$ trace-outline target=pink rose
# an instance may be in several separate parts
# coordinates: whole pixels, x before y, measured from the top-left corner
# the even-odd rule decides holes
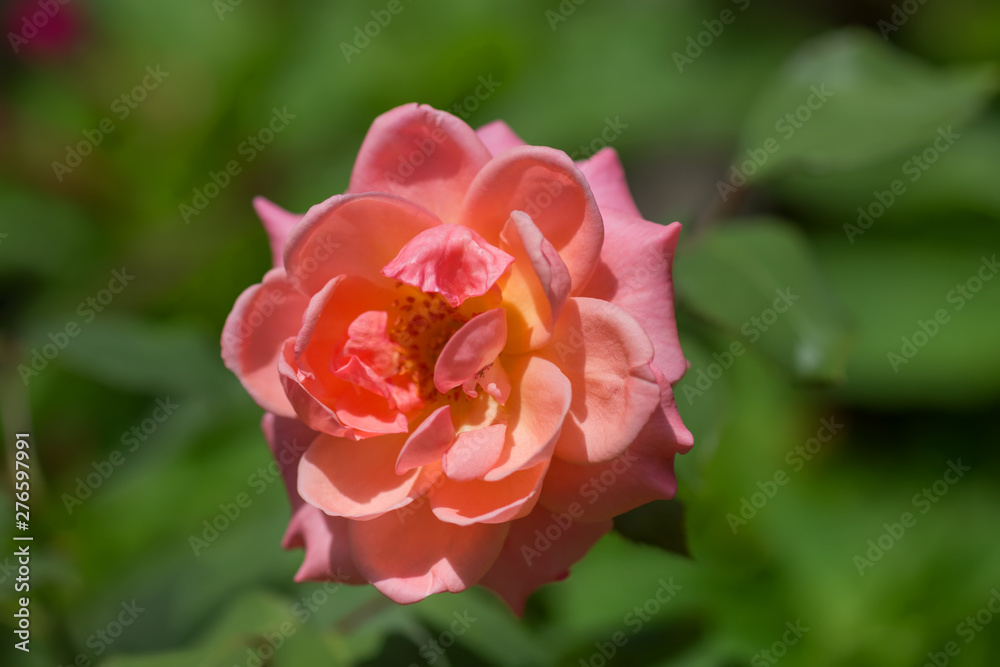
[[[298,217],[259,197],[254,203],[271,241],[275,267],[239,297],[222,333],[222,353],[226,364],[266,412],[262,426],[283,473],[294,511],[283,546],[306,548],[297,579],[371,583],[398,603],[412,603],[439,591],[457,592],[481,582],[519,611],[536,587],[562,577],[611,526],[613,516],[677,491],[672,458],[693,443],[677,412],[671,388],[688,367],[677,340],[670,268],[680,225],[662,226],[643,220],[633,203],[615,152],[607,149],[576,165],[561,150],[525,145],[504,123],[495,122],[475,131],[451,114],[413,104],[393,109],[375,120],[360,149],[347,193],[330,198]]]

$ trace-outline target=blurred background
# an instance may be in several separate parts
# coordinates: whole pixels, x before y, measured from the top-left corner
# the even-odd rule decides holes
[[[977,666],[1000,662],[1000,454],[996,430],[1000,392],[1000,219],[1000,5],[985,0],[715,1],[512,0],[498,5],[420,0],[331,3],[226,0],[124,1],[32,0],[3,4],[0,58],[0,415],[6,457],[0,523],[7,544],[0,553],[0,663],[7,665],[362,665]],[[439,596],[405,608],[387,603],[374,589],[291,583],[302,556],[278,546],[290,511],[259,428],[261,412],[219,360],[220,329],[237,295],[271,266],[265,237],[250,205],[257,194],[298,212],[345,189],[357,148],[375,115],[412,100],[447,109],[475,126],[503,118],[526,140],[584,158],[608,144],[620,153],[639,208],[650,221],[685,224],[674,267],[681,338],[692,368],[674,391],[697,445],[678,461],[679,502],[662,502],[629,514],[562,581],[539,590],[520,620],[486,590]],[[15,432],[31,433],[31,653],[14,650],[15,634]]]

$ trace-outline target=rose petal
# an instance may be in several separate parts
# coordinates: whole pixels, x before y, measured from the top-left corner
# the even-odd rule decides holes
[[[524,145],[525,143],[503,120],[496,120],[485,125],[476,130],[476,134],[493,156],[497,155],[511,148]]]
[[[609,520],[598,522],[577,522],[568,514],[559,515],[537,505],[529,515],[511,523],[510,531],[499,556],[493,566],[480,583],[493,590],[519,615],[523,614],[525,605],[530,595],[542,585],[561,579],[568,571],[569,567],[585,555],[596,542],[613,527],[613,523]],[[558,539],[549,541],[550,546],[542,551],[538,549],[538,534],[550,535],[557,531]]]
[[[282,269],[273,269],[265,275],[261,284],[252,286],[243,292],[237,300],[224,325],[221,341],[223,362],[237,377],[254,400],[266,410],[286,417],[292,417],[295,413],[284,392],[277,368],[282,344],[285,339],[296,334],[300,328],[307,301],[290,283]]]
[[[498,481],[473,480],[465,481],[447,478],[434,488],[429,495],[429,501],[434,513],[440,520],[460,525],[505,523],[526,515],[530,512],[537,502],[549,462],[543,461],[530,468],[520,470]]]
[[[400,604],[414,603],[432,594],[446,591],[459,592],[477,583],[494,562],[508,532],[508,524],[479,524],[461,526],[437,520],[426,502],[420,502],[369,521],[351,521],[350,532],[352,550],[362,574],[384,594]]]
[[[626,181],[624,171],[617,153],[613,148],[605,147],[588,159],[576,164],[587,180],[603,215],[606,210],[614,209],[633,217],[642,218],[636,206]]]
[[[299,419],[316,431],[339,437],[356,437],[352,429],[341,422],[339,418],[330,406],[335,401],[328,393],[326,385],[311,374],[302,372],[298,367],[294,354],[295,338],[288,338],[282,346],[282,353],[278,363],[278,370],[284,390]],[[340,380],[343,386],[348,386]]]
[[[507,334],[506,311],[501,308],[497,308],[478,315],[467,322],[458,330],[444,346],[436,362],[434,372],[434,383],[439,392],[446,393],[474,376],[487,365],[495,360],[504,347]]]
[[[623,310],[607,302],[583,297],[569,299],[559,321],[552,342],[542,353],[562,370],[573,385],[572,403],[554,452],[562,460],[580,464],[600,462],[614,458],[628,447],[659,405],[660,391],[650,366],[654,353],[649,338],[636,321]]]
[[[405,440],[401,435],[390,435],[369,438],[361,442],[321,434],[309,447],[299,463],[297,488],[300,495],[306,502],[321,509],[328,514],[356,519],[373,517],[402,507],[425,492],[440,473],[440,467],[427,467],[413,470],[401,475],[395,474],[395,463]]]
[[[690,433],[681,422],[669,384],[661,374],[657,373],[662,392],[660,409],[655,412],[628,450],[612,460],[592,465],[577,465],[554,458],[542,492],[541,503],[553,511],[566,512],[574,503],[582,509],[581,521],[603,521],[655,500],[673,498],[676,492],[677,484],[673,466],[675,454],[684,453],[691,447],[693,440]]]
[[[526,356],[515,359],[510,374],[512,387],[511,398],[504,410],[507,420],[507,436],[504,447],[494,468],[484,476],[487,481],[500,480],[520,470],[531,467],[550,457],[572,400],[572,389],[570,381],[556,366],[546,359],[535,356]]]
[[[395,194],[417,203],[431,211],[444,221],[454,221],[466,191],[475,176],[490,158],[489,152],[469,126],[453,115],[424,105],[410,104],[393,109],[376,118],[362,143],[350,180],[349,192],[356,193],[377,191]]]
[[[303,215],[290,213],[267,199],[259,196],[253,199],[253,206],[266,231],[271,249],[273,264],[276,268],[283,267],[283,258],[284,246],[288,235],[293,227],[302,219]]]
[[[452,445],[443,456],[442,463],[445,474],[453,481],[468,481],[482,478],[485,473],[490,470],[497,460],[504,446],[507,425],[500,423],[458,433]]]
[[[488,243],[475,231],[460,225],[440,225],[420,233],[406,244],[395,258],[382,269],[381,273],[385,276],[415,287],[426,293],[440,293],[452,307],[457,307],[468,298],[485,295],[514,260],[511,256]]]
[[[398,474],[402,474],[414,468],[441,460],[443,455],[455,440],[456,434],[452,421],[450,405],[445,405],[432,412],[408,437],[398,457],[395,469]]]
[[[305,503],[298,494],[296,479],[298,464],[303,453],[319,434],[309,429],[300,420],[281,418],[267,412],[262,420],[262,427],[271,450],[279,466],[292,507],[293,513],[282,542],[283,549],[305,548],[305,558],[295,577],[295,581],[337,581],[355,584],[366,583],[353,563],[347,531],[347,519],[328,516],[316,507]]]
[[[500,281],[500,287],[510,322],[507,352],[516,354],[538,349],[547,343],[551,337],[554,325],[570,292],[571,280],[569,272],[556,250],[544,237],[527,214],[514,210],[501,233],[501,248],[515,258],[512,268]]]
[[[663,226],[624,214],[610,211],[605,214],[606,239],[599,266],[581,295],[609,301],[623,309],[637,320],[650,337],[655,350],[653,364],[664,374],[672,385],[682,377],[688,366],[679,343],[675,316],[672,277],[672,263],[681,227],[679,223]]]
[[[597,264],[603,241],[603,228],[600,212],[584,177],[565,153],[546,147],[521,146],[511,149],[492,159],[482,170],[471,185],[463,206],[460,221],[478,232],[490,242],[496,242],[513,210],[523,211],[529,215],[545,237],[559,253],[569,270],[574,292],[582,288]]]
[[[414,203],[392,195],[375,193],[369,194],[337,195],[311,208],[289,235],[285,245],[284,264],[293,283],[305,294],[312,295],[320,290],[333,278],[340,275],[358,276],[379,283],[386,282],[379,272],[415,235],[441,223],[436,216]]]

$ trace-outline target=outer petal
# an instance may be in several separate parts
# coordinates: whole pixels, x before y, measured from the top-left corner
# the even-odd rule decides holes
[[[501,233],[501,248],[515,257],[515,262],[510,272],[501,279],[500,288],[510,321],[507,350],[511,353],[521,353],[539,348],[549,341],[557,319],[571,290],[571,279],[568,269],[556,250],[544,237],[527,214],[515,210]]]
[[[460,525],[505,523],[527,515],[537,503],[544,478],[549,465],[549,461],[543,461],[530,468],[518,471],[500,481],[485,481],[481,480],[461,481],[446,479],[429,494],[429,501],[434,513],[440,520]]]
[[[277,369],[283,341],[298,332],[308,300],[294,288],[282,269],[273,269],[265,275],[261,284],[252,286],[240,295],[226,321],[222,335],[222,357],[226,366],[235,374],[255,401],[266,410],[289,418],[296,415],[283,390]]]
[[[637,320],[650,337],[655,350],[654,364],[672,384],[679,380],[688,367],[679,343],[675,318],[672,276],[673,257],[681,227],[679,223],[663,226],[613,211],[605,211],[606,238],[600,264],[581,295],[609,301],[620,307]]]
[[[507,335],[506,311],[500,307],[480,314],[465,323],[449,340],[442,349],[435,365],[434,374],[434,383],[439,392],[445,393],[472,378],[487,365],[494,361],[503,349]]]
[[[500,480],[520,470],[531,467],[550,458],[572,400],[572,387],[568,378],[551,362],[535,355],[516,358],[510,374],[512,387],[516,387],[504,411],[507,419],[507,436],[504,447],[494,468],[483,478],[488,481]]]
[[[587,179],[596,200],[603,214],[607,210],[617,210],[630,216],[638,218],[642,217],[635,204],[627,184],[622,166],[616,151],[612,148],[606,147],[587,159],[576,164]]]
[[[601,214],[584,177],[565,153],[551,148],[524,146],[511,149],[496,157],[482,170],[471,185],[463,206],[460,221],[478,232],[489,241],[496,242],[512,211],[525,211],[561,256],[570,273],[574,291],[581,290],[597,264],[604,236]]]
[[[476,134],[493,156],[497,155],[511,148],[524,145],[525,143],[503,120],[497,120],[483,126],[476,130]]]
[[[519,615],[523,613],[527,599],[538,587],[566,576],[571,565],[584,556],[587,552],[612,526],[612,520],[596,522],[578,522],[568,515],[559,516],[538,505],[529,515],[512,523],[507,539],[499,556],[491,569],[480,583],[496,592]],[[544,537],[557,531],[559,536],[556,540],[549,540],[550,546],[546,549],[541,549],[539,543],[539,531]]]
[[[472,229],[459,225],[440,225],[426,230],[409,241],[395,258],[382,269],[382,275],[418,288],[422,291],[440,293],[452,307],[457,307],[468,298],[485,295],[515,259],[511,256],[490,244]]]
[[[305,501],[321,509],[328,514],[356,519],[373,517],[402,507],[425,492],[440,473],[440,468],[430,467],[415,469],[401,475],[395,473],[395,463],[406,437],[393,435],[368,438],[361,442],[321,434],[303,455],[298,467],[297,490]]]
[[[553,341],[542,353],[566,374],[573,386],[573,398],[569,413],[555,448],[555,456],[570,462],[582,464],[604,461],[614,458],[628,447],[660,404],[660,390],[649,364],[653,357],[653,348],[647,335],[633,318],[624,311],[607,302],[586,298],[569,299],[557,326]]]
[[[432,594],[446,591],[459,592],[477,583],[492,565],[500,551],[508,531],[508,524],[480,524],[461,526],[437,520],[427,502],[420,502],[369,521],[350,523],[351,548],[362,574],[383,593],[398,603],[405,604],[416,602]]]
[[[284,343],[278,365],[278,369],[283,387],[298,417],[310,428],[330,435],[342,437],[353,437],[353,430],[342,422],[329,405],[333,404],[333,397],[329,395],[323,383],[310,374],[302,372],[298,367],[294,354],[295,338],[289,338]]]
[[[290,213],[267,199],[259,196],[253,199],[253,207],[261,220],[267,234],[271,248],[274,267],[278,268],[283,267],[283,256],[284,246],[288,235],[293,227],[302,219],[303,215]]]
[[[395,196],[377,193],[371,194],[337,195],[309,209],[300,223],[291,231],[285,244],[284,263],[290,278],[303,294],[312,295],[319,291],[333,278],[343,274],[362,277],[375,282],[385,282],[379,271],[396,256],[406,243],[419,233],[441,223],[437,217],[418,205]]]
[[[262,429],[281,471],[292,509],[292,517],[284,537],[282,545],[284,549],[305,548],[305,559],[296,576],[296,581],[339,581],[356,584],[365,582],[353,563],[347,531],[348,520],[340,517],[330,517],[314,506],[304,503],[296,489],[296,476],[299,460],[304,452],[319,434],[309,429],[298,420],[281,418],[267,412],[262,419]]]
[[[613,460],[593,465],[577,465],[554,458],[542,492],[541,503],[553,511],[566,512],[575,504],[582,521],[605,521],[653,500],[673,498],[677,487],[673,466],[675,454],[687,452],[693,441],[690,433],[681,422],[669,385],[661,374],[657,374],[662,389],[661,410],[657,410],[629,449]]]
[[[466,191],[475,176],[490,158],[490,153],[468,125],[453,115],[424,105],[408,104],[386,112],[374,121],[362,144],[351,176],[349,192],[356,193],[377,191],[395,194],[418,203],[446,221],[454,221]]]

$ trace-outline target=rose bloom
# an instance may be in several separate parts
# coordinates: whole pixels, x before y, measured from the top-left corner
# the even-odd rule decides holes
[[[690,449],[693,439],[678,415],[671,387],[688,367],[678,343],[670,268],[681,225],[662,226],[643,220],[630,196],[616,152],[607,148],[578,164],[557,149],[527,145],[499,120],[476,131],[448,113],[411,103],[376,118],[359,151],[347,190],[296,216],[259,197],[254,203],[272,244],[274,267],[238,298],[222,332],[222,358],[265,412],[263,428],[283,475],[294,511],[283,544],[306,552],[296,579],[370,583],[396,602],[411,603],[442,591],[459,592],[479,582],[496,592],[518,613],[537,587],[563,577],[624,511],[676,494],[673,457]]]

